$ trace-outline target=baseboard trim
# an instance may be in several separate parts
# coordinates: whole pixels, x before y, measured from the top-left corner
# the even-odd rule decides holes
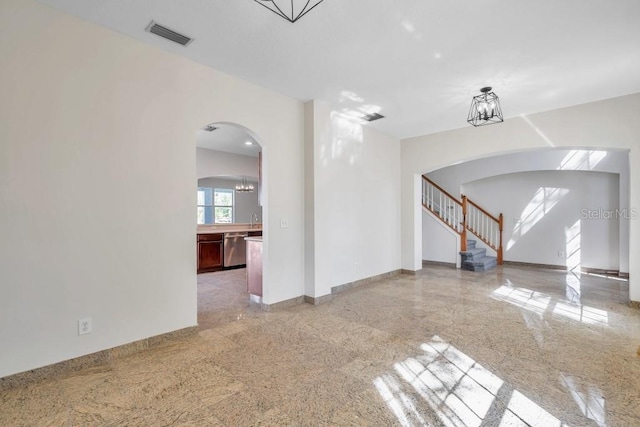
[[[304,302],[310,304],[314,305],[318,305],[331,301],[333,298],[333,294],[328,294],[323,296],[317,297],[313,297],[305,295],[304,298]]]
[[[383,279],[392,277],[404,273],[404,270],[398,270],[400,269],[388,272],[344,284],[335,286],[331,288],[331,293],[317,297],[313,297],[306,295],[304,297],[304,302],[314,305],[323,304],[332,300],[335,296],[335,295],[353,288],[368,284]]]
[[[457,268],[456,263],[452,263],[436,261],[424,260],[422,262],[423,267],[424,266],[438,266],[447,267],[455,269]]]
[[[392,271],[351,282],[336,286],[331,288],[331,293],[317,297],[306,295],[269,305],[265,304],[262,304],[262,308],[266,311],[270,311],[276,309],[281,309],[302,303],[302,302],[314,305],[323,304],[332,300],[335,295],[352,288],[377,281],[382,279],[389,278],[402,273],[405,270],[394,270]]]
[[[303,303],[305,299],[304,295],[286,300],[271,304],[266,304],[262,302],[261,307],[264,311],[270,312],[271,311],[283,309]]]
[[[531,263],[515,261],[510,261],[504,260],[503,263],[504,266],[508,266],[521,267],[537,269],[549,269],[554,270],[567,271],[567,266],[548,264]]]
[[[627,278],[629,277],[629,273],[621,273],[620,271],[616,270],[612,270],[593,268],[581,268],[581,272],[583,273],[594,274],[598,274],[608,276],[613,276],[623,278]]]
[[[178,341],[197,334],[198,330],[198,326],[193,326],[140,340],[64,361],[0,378],[0,393],[13,388],[34,384],[43,380],[58,378],[82,369],[106,365],[111,361],[149,349],[163,344],[169,341]]]
[[[400,272],[402,274],[413,275],[416,276],[419,270],[411,270],[401,269]]]
[[[401,274],[402,270],[399,269],[388,272],[351,282],[336,286],[331,288],[331,295],[334,295],[356,287],[357,287],[377,281],[395,276]]]
[[[547,269],[557,270],[564,271],[570,271],[567,267],[562,265],[542,264],[534,263],[530,263],[514,261],[508,261],[506,260],[502,263],[506,266],[515,266],[528,268]],[[609,276],[613,276],[623,278],[629,278],[629,273],[621,272],[617,270],[611,270],[595,268],[581,267],[580,272],[587,274],[597,274]]]

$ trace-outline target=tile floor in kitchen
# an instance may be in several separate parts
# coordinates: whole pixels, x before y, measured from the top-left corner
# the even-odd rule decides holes
[[[627,307],[628,282],[618,279],[515,267],[505,267],[479,274],[433,265],[414,275],[399,275],[343,292],[319,307],[305,304],[267,313],[249,305],[244,294],[244,269],[198,275],[199,334],[89,368],[0,393],[0,426],[76,425],[179,426],[298,426],[349,425],[360,426],[520,426],[640,426],[640,311]]]

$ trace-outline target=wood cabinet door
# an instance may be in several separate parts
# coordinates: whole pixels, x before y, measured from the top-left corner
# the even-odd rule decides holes
[[[198,244],[198,272],[221,270],[223,266],[223,243],[219,241],[200,241]]]

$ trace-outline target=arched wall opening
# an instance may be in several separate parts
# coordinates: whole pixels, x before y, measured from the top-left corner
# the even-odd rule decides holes
[[[575,272],[597,270],[629,274],[629,220],[633,213],[629,205],[629,150],[547,148],[535,150],[528,150],[469,160],[427,172],[426,176],[455,197],[464,194],[494,215],[504,214],[504,261],[561,267]],[[424,210],[422,214],[422,260],[459,264],[457,244],[459,236],[443,227],[439,220]]]
[[[422,239],[421,174],[468,160],[511,153],[551,148],[601,150],[611,151],[627,149],[629,161],[629,205],[632,211],[640,206],[640,167],[637,153],[640,148],[640,124],[633,112],[640,108],[640,93],[626,96],[509,119],[498,125],[481,128],[465,128],[402,140],[402,169],[401,176],[402,198],[401,206],[402,228],[402,269],[414,271],[421,268]],[[634,277],[640,277],[640,264],[634,261],[640,253],[640,223],[632,218],[629,222],[627,237],[629,244],[629,297],[632,302],[640,302],[640,283],[634,283]]]
[[[239,215],[234,212],[234,223],[249,223],[253,226],[255,213],[255,220],[260,223],[263,241],[263,253],[268,245],[268,206],[267,175],[268,166],[265,160],[269,157],[265,155],[266,148],[263,139],[251,129],[243,125],[232,122],[213,122],[204,126],[196,133],[196,177],[199,182],[209,179],[218,178],[224,180],[238,181],[246,178],[251,185],[255,185],[254,191],[257,196],[258,209],[253,209],[249,215],[249,219],[245,221],[247,215]],[[269,294],[269,285],[268,281],[263,281],[262,294]],[[265,262],[262,269],[268,268]],[[237,193],[235,203],[240,196]]]

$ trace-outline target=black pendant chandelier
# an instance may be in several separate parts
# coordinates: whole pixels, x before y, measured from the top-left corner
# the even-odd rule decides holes
[[[470,124],[476,127],[490,124],[503,122],[503,116],[498,96],[493,92],[491,87],[485,87],[479,90],[483,93],[473,97],[467,120]]]
[[[281,17],[292,23],[294,23],[305,15],[324,0],[254,0],[254,1],[275,13]]]

